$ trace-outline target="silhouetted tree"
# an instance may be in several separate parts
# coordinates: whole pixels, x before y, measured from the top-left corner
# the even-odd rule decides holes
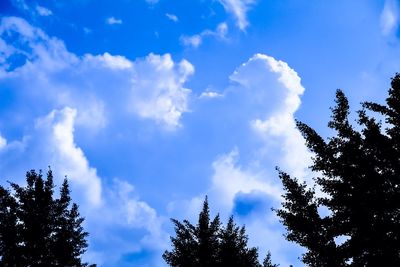
[[[312,170],[318,173],[316,182],[323,194],[316,195],[314,190],[285,173],[280,171],[280,176],[286,192],[284,196],[283,208],[276,212],[288,230],[286,238],[308,249],[303,256],[303,261],[310,266],[400,266],[400,75],[396,74],[392,81],[386,105],[366,102],[358,113],[358,129],[349,122],[349,108],[348,101],[342,91],[338,90],[336,94],[336,105],[332,110],[332,118],[328,125],[337,134],[326,141],[310,127],[298,121],[297,126],[305,138],[307,146],[314,154]],[[382,129],[382,122],[371,116],[372,112],[377,112],[384,118],[386,128]],[[326,216],[317,211],[321,207],[326,207],[329,211]],[[345,242],[335,243],[336,238],[342,238]]]
[[[218,215],[212,220],[210,220],[208,201],[206,196],[197,225],[193,225],[188,221],[179,222],[179,220],[171,219],[175,226],[176,236],[171,238],[173,248],[172,251],[166,251],[163,255],[164,260],[171,266],[176,267],[211,267],[216,266],[247,267],[259,267],[263,266],[258,262],[258,253],[257,248],[247,246],[248,238],[245,232],[245,227],[238,227],[231,216],[226,226],[222,226]]]
[[[0,186],[0,266],[30,267],[41,266],[63,266],[74,267],[87,266],[87,262],[82,264],[80,256],[85,252],[87,245],[85,238],[89,235],[83,229],[81,225],[84,219],[79,215],[78,206],[70,203],[71,199],[67,180],[65,179],[58,199],[53,199],[54,187],[52,171],[48,170],[47,179],[43,179],[43,175],[32,170],[26,173],[26,187],[21,186],[15,183],[11,183],[14,194]]]
[[[261,266],[266,267],[279,267],[279,264],[273,264],[271,260],[271,254],[272,253],[268,252],[263,262],[263,265]]]

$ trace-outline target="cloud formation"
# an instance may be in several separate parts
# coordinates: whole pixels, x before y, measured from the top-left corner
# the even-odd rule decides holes
[[[386,0],[381,15],[381,26],[382,34],[386,36],[387,35],[389,35],[397,30],[399,22],[399,9],[398,2],[394,0]]]
[[[235,18],[237,22],[237,27],[238,25],[239,29],[243,31],[248,27],[249,23],[247,19],[247,13],[250,8],[255,2],[254,0],[219,0],[219,1],[224,7],[226,11],[232,14]]]
[[[201,44],[202,43],[204,38],[207,37],[214,37],[221,40],[225,40],[228,32],[228,27],[226,23],[220,23],[214,31],[210,30],[205,30],[198,34],[197,34],[190,36],[182,35],[180,39],[183,45],[188,46],[190,46],[194,48],[198,48]]]
[[[230,79],[246,89],[255,93],[265,91],[270,99],[264,104],[268,107],[265,111],[264,118],[253,118],[251,121],[251,126],[256,133],[264,140],[267,150],[274,148],[280,150],[280,154],[281,158],[280,163],[282,168],[301,179],[306,177],[308,173],[308,168],[311,164],[311,155],[305,145],[305,141],[301,134],[296,127],[294,115],[300,106],[301,102],[300,98],[304,91],[304,87],[301,84],[301,79],[293,69],[289,67],[287,63],[262,54],[256,54],[234,72]]]
[[[46,104],[47,108],[53,109],[62,106],[68,106],[78,110],[77,121],[83,125],[98,129],[104,127],[107,122],[107,116],[110,112],[120,114],[133,114],[140,118],[153,120],[159,125],[167,129],[175,129],[180,126],[180,119],[183,113],[188,112],[188,100],[191,90],[183,86],[194,72],[194,66],[184,59],[176,63],[169,54],[161,55],[151,54],[144,58],[140,58],[132,61],[122,56],[110,54],[106,52],[102,55],[93,55],[89,54],[79,57],[69,52],[60,40],[47,36],[43,31],[28,24],[25,20],[14,17],[7,17],[2,19],[0,27],[0,54],[2,58],[0,62],[0,83],[7,84],[19,84],[22,93],[20,101],[33,105],[39,101]],[[20,39],[13,43],[8,42],[4,38],[11,33],[19,35]],[[22,64],[18,66],[11,65],[11,59],[16,56],[23,58]],[[31,106],[32,111],[38,110],[38,114],[43,114],[45,107]],[[116,89],[110,92],[110,86]]]
[[[42,6],[37,5],[36,8],[37,13],[41,16],[51,16],[53,14],[52,11],[47,8],[46,8]]]
[[[166,12],[166,17],[170,20],[174,22],[178,22],[179,20],[177,16],[173,14],[167,13]]]
[[[110,25],[121,24],[122,24],[122,20],[120,19],[118,19],[112,16],[113,17],[110,17],[106,19],[106,23]]]

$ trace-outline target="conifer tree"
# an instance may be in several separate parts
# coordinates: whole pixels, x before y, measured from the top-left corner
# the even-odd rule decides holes
[[[245,227],[238,227],[231,216],[226,226],[222,226],[218,215],[212,220],[210,220],[208,201],[206,196],[197,225],[192,224],[186,220],[182,222],[172,219],[175,226],[176,237],[171,237],[173,251],[166,251],[163,255],[164,260],[172,267],[211,267],[216,266],[221,267],[225,266],[238,267],[259,267],[263,266],[258,262],[258,252],[257,248],[247,246],[248,238],[245,231]]]
[[[263,265],[261,266],[266,267],[279,267],[279,264],[273,264],[271,260],[271,254],[268,250],[268,252],[263,262]]]
[[[0,266],[31,267],[48,266],[79,267],[88,265],[81,262],[81,256],[87,248],[86,238],[88,234],[82,227],[83,219],[79,214],[77,205],[71,202],[67,179],[62,185],[59,199],[53,199],[54,187],[52,171],[48,171],[46,180],[43,177],[42,172],[37,173],[33,170],[26,173],[26,186],[21,186],[15,183],[10,183],[14,194],[0,186]]]
[[[386,105],[368,102],[363,103],[362,108],[358,113],[358,129],[349,120],[350,109],[347,98],[339,89],[336,94],[336,105],[332,110],[332,119],[327,125],[337,133],[326,141],[314,130],[306,124],[298,122],[297,126],[305,138],[307,146],[314,154],[312,170],[319,173],[315,181],[323,193],[318,196],[304,184],[280,171],[280,176],[285,189],[283,208],[276,212],[287,229],[287,239],[305,247],[307,251],[303,256],[303,261],[310,266],[400,266],[400,122],[400,75],[396,74],[392,81]],[[330,213],[324,216],[318,212],[318,207],[326,207]],[[382,123],[377,116],[372,116],[374,111],[384,118],[386,125],[382,129]],[[343,243],[334,242],[338,238],[346,239]]]

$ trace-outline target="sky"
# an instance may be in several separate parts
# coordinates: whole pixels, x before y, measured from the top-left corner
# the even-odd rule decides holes
[[[303,266],[299,259],[304,249],[284,239],[285,230],[271,208],[280,208],[283,192],[275,166],[311,184],[313,175],[309,168],[312,156],[295,126],[295,120],[301,120],[315,129],[326,139],[333,134],[327,127],[336,89],[341,88],[348,97],[352,110],[356,111],[363,101],[385,101],[391,78],[400,68],[399,2],[395,0],[320,1],[316,0],[68,0],[1,0],[0,5],[0,183],[5,186],[7,180],[24,184],[25,172],[31,169],[53,170],[58,185],[66,175],[71,183],[73,200],[79,204],[89,236],[89,247],[84,259],[101,267],[122,266],[166,266],[161,257],[163,251],[170,248],[170,236],[174,234],[171,218],[188,219],[195,224],[204,198],[208,195],[212,215],[220,214],[223,222],[233,215],[237,223],[246,225],[250,245],[258,247],[262,259],[271,250],[273,262],[285,265]]]

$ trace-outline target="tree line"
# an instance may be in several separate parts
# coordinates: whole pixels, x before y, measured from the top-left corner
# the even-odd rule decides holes
[[[305,253],[301,257],[302,262],[309,267],[386,266],[390,267],[400,266],[400,75],[396,74],[392,81],[385,104],[364,101],[354,124],[349,120],[350,110],[348,100],[342,91],[338,90],[328,127],[335,132],[334,136],[324,139],[313,128],[298,120],[297,126],[304,138],[307,146],[314,154],[311,169],[315,176],[313,185],[302,182],[277,168],[284,190],[282,206],[274,210],[286,229],[285,238],[305,248]],[[29,171],[26,176],[27,185],[23,187],[10,182],[11,190],[0,186],[0,266],[89,266],[80,259],[87,247],[87,234],[82,227],[83,219],[79,214],[77,205],[71,202],[70,193],[67,180],[61,185],[59,198],[53,198],[54,187],[52,174],[50,169],[45,180],[41,172]],[[245,227],[236,225],[232,216],[224,226],[218,216],[210,218],[207,197],[195,226],[187,220],[180,221],[172,219],[175,229],[175,235],[171,237],[171,248],[161,256],[170,267],[208,267],[221,266],[244,267],[278,267],[272,261],[269,251],[263,262],[259,262],[258,248],[249,247]],[[327,212],[320,212],[324,207]]]

